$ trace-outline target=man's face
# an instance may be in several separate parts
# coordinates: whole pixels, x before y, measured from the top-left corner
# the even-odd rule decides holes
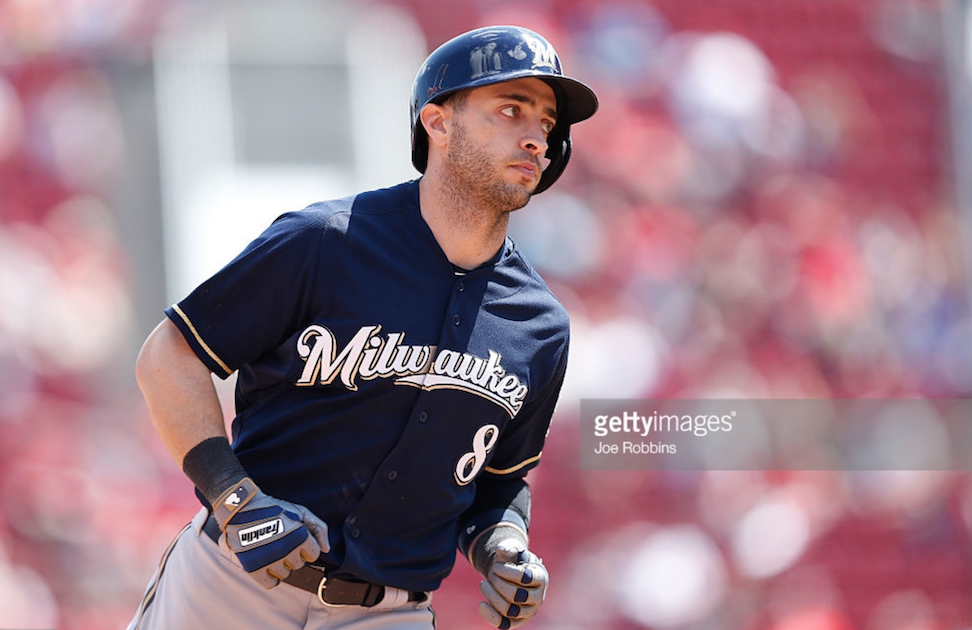
[[[447,152],[446,166],[451,176],[451,184],[458,187],[457,194],[471,196],[501,211],[515,210],[524,206],[538,185],[542,172],[549,162],[544,156],[547,149],[547,138],[556,121],[556,99],[551,87],[539,79],[526,78],[471,89],[458,107],[453,107],[452,123]]]

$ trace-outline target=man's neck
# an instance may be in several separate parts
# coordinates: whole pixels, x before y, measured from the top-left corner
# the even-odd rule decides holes
[[[465,269],[473,269],[494,258],[504,244],[508,225],[509,213],[480,207],[467,200],[459,199],[442,191],[441,187],[434,186],[427,176],[419,180],[420,212],[450,263]]]

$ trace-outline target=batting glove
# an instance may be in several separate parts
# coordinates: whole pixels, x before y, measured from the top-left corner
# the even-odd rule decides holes
[[[543,602],[549,579],[548,573],[540,558],[526,549],[517,541],[501,542],[495,551],[494,559],[484,581],[480,582],[480,591],[487,600],[479,605],[479,613],[489,624],[502,630],[518,627],[534,616]]]
[[[327,534],[327,525],[304,507],[266,495],[248,476],[225,491],[214,505],[214,516],[224,533],[224,539],[229,548],[236,556],[245,570],[265,588],[272,588],[298,568],[317,559],[321,552],[330,550]]]

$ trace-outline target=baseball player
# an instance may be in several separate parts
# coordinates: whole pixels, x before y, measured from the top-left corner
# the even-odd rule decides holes
[[[530,495],[525,476],[538,462],[566,369],[569,329],[567,313],[506,233],[509,214],[554,184],[571,155],[570,125],[594,115],[598,102],[590,88],[564,75],[555,49],[539,34],[512,25],[475,29],[448,41],[431,54],[416,75],[411,100],[412,160],[422,178],[284,214],[229,264],[171,308],[145,342],[136,364],[137,377],[160,439],[194,484],[203,507],[169,547],[129,628],[394,629],[433,629],[432,594],[452,569],[457,548],[483,576],[481,614],[494,628],[514,628],[535,615],[544,598],[549,574],[528,545]],[[238,372],[232,442],[227,437],[211,374],[224,378]]]

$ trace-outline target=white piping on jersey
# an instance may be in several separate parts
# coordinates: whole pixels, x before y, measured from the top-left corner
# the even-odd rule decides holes
[[[338,351],[336,338],[330,330],[320,325],[310,325],[297,337],[297,352],[306,364],[296,384],[302,386],[329,384],[339,377],[342,384],[349,390],[356,391],[358,375],[365,379],[397,377],[396,384],[420,387],[425,390],[444,389],[462,390],[482,397],[502,407],[512,418],[519,412],[529,389],[515,374],[509,373],[502,367],[500,354],[490,349],[488,359],[447,349],[438,349],[435,345],[411,346],[403,344],[405,333],[388,333],[383,340],[379,335],[381,325],[362,326],[344,348]]]

